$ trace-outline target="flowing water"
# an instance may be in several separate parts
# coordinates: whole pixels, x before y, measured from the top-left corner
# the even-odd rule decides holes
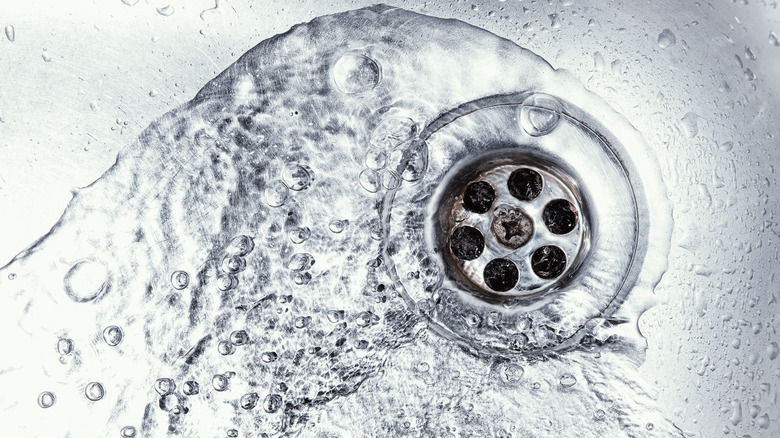
[[[690,6],[673,22],[648,22],[650,17],[667,17],[655,9],[645,16],[567,2],[512,2],[384,5],[333,15],[360,5],[317,5],[318,12],[218,1],[194,9],[189,3],[116,2],[64,19],[60,9],[42,13],[62,32],[77,21],[95,33],[150,47],[153,54],[176,62],[158,65],[120,44],[106,47],[101,61],[90,67],[28,10],[9,8],[0,53],[4,78],[21,80],[15,66],[1,55],[28,62],[23,55],[34,51],[40,70],[28,81],[52,92],[0,95],[0,131],[10,160],[0,168],[1,181],[24,196],[36,195],[12,184],[24,180],[20,157],[62,144],[68,159],[57,163],[55,151],[32,165],[34,177],[79,185],[54,227],[0,270],[2,333],[0,424],[5,436],[772,436],[777,433],[777,385],[779,384],[776,282],[771,263],[776,260],[777,68],[780,68],[780,47],[770,30],[762,46],[737,15],[723,20],[724,14],[749,5]],[[35,230],[33,208],[6,194],[1,250],[10,258],[21,248],[11,243],[14,227]],[[273,23],[254,23],[268,33],[258,38],[232,25],[280,15]],[[768,19],[754,23],[780,26],[776,5],[750,5],[767,8]],[[65,171],[70,165],[107,171],[96,179],[87,172]],[[198,65],[179,83],[174,66]],[[219,41],[224,52],[202,48],[204,41]],[[323,15],[269,40],[288,26]],[[81,107],[65,108],[58,100],[80,102]],[[76,124],[64,128],[52,112]]]

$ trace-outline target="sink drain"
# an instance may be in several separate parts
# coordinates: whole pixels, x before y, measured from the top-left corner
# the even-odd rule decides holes
[[[446,113],[420,131],[407,152],[407,157],[425,155],[427,167],[421,177],[388,193],[385,201],[388,241],[385,254],[409,304],[415,306],[439,333],[483,351],[532,352],[571,345],[585,333],[583,328],[615,307],[622,295],[635,283],[646,248],[646,225],[642,218],[646,209],[640,180],[630,178],[633,167],[621,151],[626,147],[591,115],[561,98],[539,93],[521,93],[477,100]]]

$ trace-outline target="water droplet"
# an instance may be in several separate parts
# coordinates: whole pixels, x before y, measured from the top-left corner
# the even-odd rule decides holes
[[[42,60],[43,58],[44,62],[50,62],[51,60],[52,59],[50,54],[47,53],[49,52],[44,52],[42,55]]]
[[[603,420],[606,416],[606,412],[604,410],[600,409],[599,409],[595,412],[594,417],[595,419],[599,421]]]
[[[85,388],[85,394],[88,399],[92,401],[97,401],[101,400],[104,396],[105,392],[104,388],[101,383],[97,382],[90,382]]]
[[[224,356],[228,355],[232,355],[235,351],[235,347],[231,342],[224,340],[219,342],[217,347],[220,354]]]
[[[596,71],[604,71],[606,68],[606,64],[605,60],[603,56],[600,52],[595,52],[594,55],[594,67]]]
[[[274,394],[270,394],[265,397],[263,404],[263,409],[268,413],[273,413],[279,410],[281,406],[282,402],[282,397],[278,395]]]
[[[650,431],[654,430],[654,424],[649,422],[649,423],[646,424],[646,430]]]
[[[163,7],[161,7],[156,9],[159,14],[163,16],[171,16],[175,11],[172,5],[167,5]]]
[[[170,281],[173,288],[177,290],[181,290],[187,287],[189,283],[189,275],[186,271],[177,270],[172,273]]]
[[[772,30],[769,35],[769,44],[775,46],[780,46],[780,38],[779,40],[777,36]]]
[[[239,235],[231,239],[226,249],[226,253],[232,255],[243,257],[250,253],[254,247],[254,243],[253,239],[249,236],[245,235]]]
[[[574,386],[577,382],[576,378],[571,374],[570,373],[566,373],[562,375],[561,376],[559,382],[562,387],[568,388]]]
[[[13,25],[7,25],[5,28],[5,34],[7,38],[10,42],[14,42],[15,40],[15,29]]]
[[[59,354],[63,355],[67,355],[72,353],[74,344],[72,340],[67,338],[60,338],[57,343],[57,350]]]
[[[215,374],[212,379],[212,385],[215,390],[220,392],[225,391],[228,387],[228,380],[226,376],[221,374]]]
[[[252,409],[256,406],[259,399],[258,394],[254,393],[247,393],[242,396],[240,400],[240,405],[243,409],[248,410]]]
[[[752,50],[748,47],[745,47],[745,58],[749,60],[756,60],[756,56]]]
[[[428,147],[426,142],[422,142],[410,147],[408,156],[405,155],[405,165],[401,175],[403,180],[409,182],[414,182],[419,180],[423,177],[428,165]]]
[[[305,285],[309,283],[311,281],[312,277],[310,273],[306,272],[304,273],[298,273],[294,275],[293,280],[296,285]]]
[[[381,178],[378,172],[374,170],[370,169],[364,169],[359,175],[359,182],[361,187],[365,190],[370,193],[377,193],[381,186]]]
[[[413,137],[417,132],[417,126],[414,121],[406,117],[401,117],[394,116],[384,118],[373,130],[370,137],[370,145],[375,151],[384,152],[395,149],[399,146]]]
[[[294,326],[299,329],[304,328],[310,324],[312,319],[310,316],[300,316],[296,318],[294,322]]]
[[[522,366],[515,364],[508,363],[502,365],[500,369],[500,377],[505,383],[509,383],[513,384],[519,382],[522,378],[524,374],[524,369]]]
[[[732,150],[733,148],[733,142],[729,141],[723,143],[719,145],[720,150],[727,152]]]
[[[130,6],[133,6],[138,3],[139,0],[121,0],[123,4]]]
[[[369,311],[363,311],[358,314],[355,323],[357,326],[362,328],[377,324],[379,321],[379,317],[371,312]]]
[[[344,317],[344,311],[337,310],[333,310],[328,312],[327,317],[330,322],[335,324],[336,323],[340,322]]]
[[[228,274],[218,275],[216,282],[216,285],[218,289],[224,292],[233,289],[238,283],[238,279],[234,275]]]
[[[747,68],[744,71],[743,75],[747,81],[754,81],[756,78],[755,74],[753,73],[751,69]]]
[[[175,390],[176,386],[173,380],[169,378],[158,378],[155,382],[155,390],[159,395],[163,396],[171,393]]]
[[[241,271],[246,267],[246,263],[244,259],[237,255],[226,255],[223,259],[221,266],[222,271],[227,274],[235,274]]]
[[[102,264],[94,261],[80,261],[73,265],[64,278],[65,293],[74,301],[82,303],[93,300],[109,289],[107,269]]]
[[[329,223],[328,227],[331,232],[337,234],[343,232],[346,227],[348,223],[348,221],[344,220],[334,220]]]
[[[767,353],[770,360],[775,360],[780,352],[780,349],[777,342],[771,342],[767,347]]]
[[[310,269],[315,262],[315,261],[312,255],[308,253],[297,253],[292,256],[288,262],[287,267],[289,270],[296,271],[304,271]]]
[[[530,135],[535,137],[547,134],[553,130],[559,125],[562,109],[558,100],[551,96],[542,94],[535,94],[526,99],[520,107],[520,124],[524,131]]]
[[[230,341],[233,345],[238,346],[246,345],[249,341],[249,336],[245,330],[236,330],[231,333],[230,337]]]
[[[230,438],[234,438],[238,437],[239,434],[237,430],[235,429],[229,429],[227,432],[227,436]]]
[[[350,53],[342,56],[334,65],[332,69],[332,76],[335,83],[339,90],[346,94],[356,94],[368,91],[376,87],[379,83],[381,79],[381,69],[378,63],[365,55]]]
[[[120,436],[123,438],[134,438],[136,435],[136,428],[132,426],[124,426],[120,431]],[[125,0],[122,1],[125,2]]]
[[[37,400],[38,404],[41,408],[48,408],[54,405],[56,398],[52,392],[45,391],[40,393]]]
[[[199,392],[199,385],[197,382],[193,381],[186,381],[183,386],[183,392],[184,394],[189,396],[193,395],[197,395]]]
[[[550,27],[553,29],[559,29],[561,26],[559,16],[559,15],[555,13],[553,14],[549,14],[548,17],[549,18],[551,22]]]
[[[663,49],[665,49],[676,44],[676,37],[674,33],[669,29],[665,29],[658,35],[658,45]]]
[[[698,133],[698,128],[697,123],[698,115],[694,113],[690,112],[685,114],[683,118],[680,121],[684,134],[689,138],[694,138]]]
[[[106,343],[110,346],[115,346],[119,345],[122,341],[124,335],[122,329],[117,326],[113,325],[105,328],[103,332],[103,338]]]
[[[150,97],[155,97],[160,94],[159,93],[157,90],[154,89],[150,90],[149,93],[148,93]]]
[[[287,186],[281,181],[273,181],[265,188],[264,193],[267,204],[272,207],[278,207],[282,205],[287,201],[289,194],[289,190]]]
[[[215,0],[215,4],[214,7],[205,9],[199,14],[200,19],[205,21],[207,17],[217,12],[219,8],[219,0]]]
[[[303,190],[309,187],[313,179],[313,171],[307,166],[296,164],[291,164],[284,169],[283,176],[283,181],[290,190],[297,191]]]
[[[270,363],[276,361],[278,357],[277,353],[273,352],[263,352],[261,355],[261,360],[266,363]]]
[[[296,244],[300,244],[307,240],[310,237],[311,233],[310,229],[307,227],[298,227],[289,231],[288,236],[292,243]]]

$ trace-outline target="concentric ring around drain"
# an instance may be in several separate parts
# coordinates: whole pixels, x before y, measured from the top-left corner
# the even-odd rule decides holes
[[[409,303],[416,306],[438,332],[483,351],[512,352],[533,352],[564,346],[576,339],[588,322],[603,314],[620,294],[630,273],[639,242],[638,204],[626,167],[602,134],[594,130],[595,121],[582,120],[585,113],[565,102],[547,95],[525,93],[479,100],[455,109],[428,125],[415,141],[421,150],[427,150],[428,167],[420,180],[389,193],[385,201],[388,241],[385,253]],[[514,209],[530,218],[533,225],[526,242],[502,242],[493,225],[502,210],[505,214]],[[538,173],[543,181],[541,193],[529,199],[512,193],[507,184],[511,173],[523,168]],[[463,201],[468,185],[484,180],[497,192],[486,213],[465,210]],[[484,247],[461,259],[453,248],[453,232],[462,227],[471,227],[484,237]],[[504,269],[507,277],[485,278],[490,263],[492,268]],[[513,281],[511,264],[517,267],[517,281]],[[553,201],[567,202],[563,205],[552,205]],[[563,221],[550,227],[551,220]]]

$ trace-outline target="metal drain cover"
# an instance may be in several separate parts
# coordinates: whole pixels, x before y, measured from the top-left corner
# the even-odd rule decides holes
[[[602,316],[636,278],[631,265],[645,254],[640,217],[646,209],[643,195],[636,197],[641,185],[631,179],[628,158],[620,155],[623,145],[586,112],[561,98],[541,93],[528,92],[482,99],[456,108],[423,128],[404,165],[414,167],[422,160],[428,167],[415,184],[406,184],[389,193],[385,202],[388,238],[386,252],[408,301],[427,317],[435,331],[483,351],[530,352],[565,346],[579,339],[590,320]]]

